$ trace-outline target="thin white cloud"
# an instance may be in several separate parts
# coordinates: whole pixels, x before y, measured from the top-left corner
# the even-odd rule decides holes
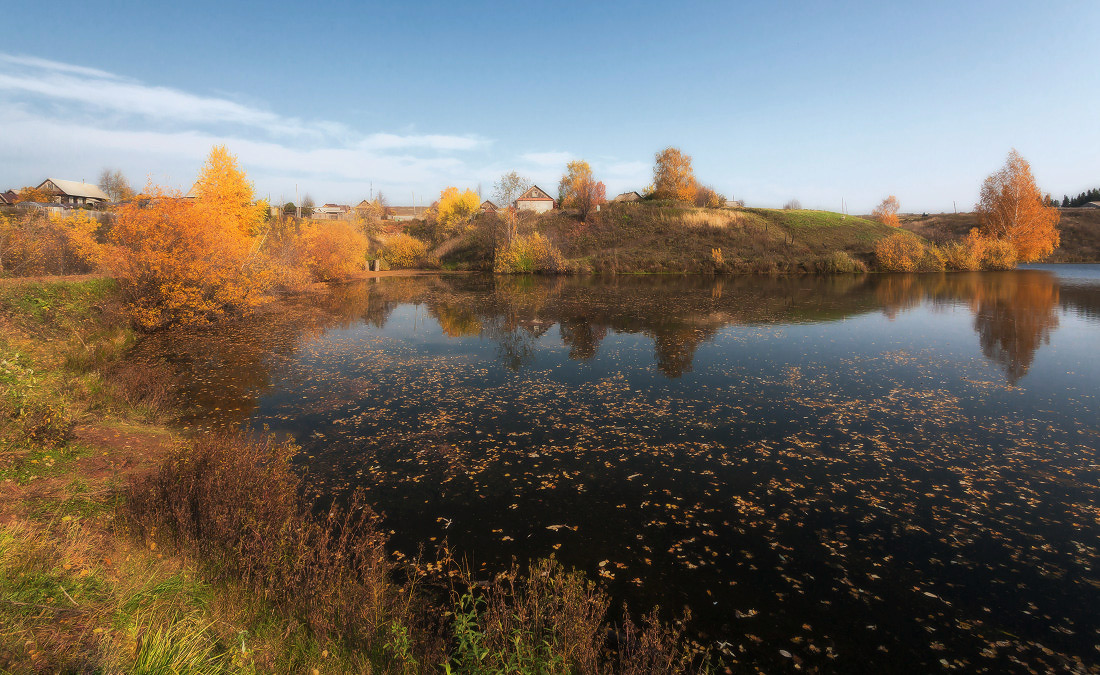
[[[110,79],[122,79],[116,75],[98,69],[64,63],[35,57],[0,53],[0,62],[4,62],[18,66],[28,66],[33,68],[78,74],[91,77]]]
[[[212,127],[236,126],[277,137],[297,137],[314,142],[319,140],[346,139],[348,146],[374,150],[415,148],[445,151],[469,150],[485,144],[485,140],[473,136],[373,134],[361,137],[343,124],[326,120],[304,121],[223,97],[199,95],[167,87],[149,85],[100,70],[33,57],[0,54],[0,101],[11,97],[26,102],[46,102],[74,107],[70,112],[75,113],[81,109],[101,115],[105,112],[123,116],[144,118],[150,126],[162,127],[166,125]]]
[[[380,150],[418,148],[445,151],[470,150],[486,144],[486,140],[471,136],[433,135],[400,135],[385,133],[376,133],[369,136],[359,142],[358,147],[365,149]]]

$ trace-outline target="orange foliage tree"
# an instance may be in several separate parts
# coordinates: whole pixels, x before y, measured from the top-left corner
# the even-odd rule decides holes
[[[1005,165],[997,172],[987,177],[982,186],[980,200],[976,208],[982,232],[989,238],[1006,240],[1012,245],[1019,261],[1028,262],[1042,259],[1051,254],[1060,242],[1057,226],[1061,216],[1056,208],[1044,205],[1041,193],[1036,185],[1028,163],[1013,149],[1008,155]]]
[[[688,202],[693,202],[696,196],[697,184],[693,171],[691,157],[683,153],[678,149],[673,147],[668,147],[655,155],[653,195],[658,199],[671,199]]]
[[[242,313],[258,303],[267,275],[250,269],[252,238],[239,230],[236,222],[219,216],[217,212],[183,200],[178,196],[153,189],[120,207],[109,237],[110,245],[105,255],[105,266],[116,279],[135,324],[142,329],[151,330],[174,324],[202,324],[230,313]]]
[[[890,195],[881,202],[872,212],[872,217],[889,226],[896,227],[900,227],[900,220],[897,214],[900,207],[899,202],[895,195]]]
[[[18,193],[18,202],[47,203],[52,201],[53,195],[46,191],[33,186],[29,186],[21,189]]]
[[[562,207],[576,209],[583,220],[587,220],[592,211],[598,206],[606,202],[606,189],[603,183],[595,180],[590,165],[585,161],[580,160],[567,163],[567,171],[559,183],[559,200]]]
[[[252,187],[234,159],[222,145],[214,147],[196,183],[197,197],[193,203],[157,188],[147,188],[147,193],[119,207],[104,255],[105,266],[116,279],[136,326],[149,331],[173,324],[203,324],[227,314],[241,314],[258,304],[273,274],[256,259],[261,213],[252,200]]]
[[[253,187],[239,166],[236,157],[230,153],[225,146],[219,145],[212,148],[195,184],[194,191],[196,196],[195,204],[202,209],[207,210],[228,221],[242,233],[248,235],[255,234],[267,211],[267,202],[257,203],[254,199]]]

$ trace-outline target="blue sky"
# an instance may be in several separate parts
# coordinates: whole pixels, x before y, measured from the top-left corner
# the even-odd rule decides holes
[[[237,154],[260,194],[282,201],[307,192],[318,202],[358,202],[374,187],[396,204],[427,203],[445,186],[480,187],[487,196],[499,174],[515,168],[552,192],[569,158],[587,159],[612,194],[648,185],[654,153],[671,144],[693,156],[697,178],[750,205],[777,206],[795,197],[806,207],[867,212],[886,194],[897,194],[906,213],[971,208],[983,178],[1000,166],[1012,146],[1029,160],[1041,188],[1060,196],[1100,185],[1100,2],[923,2],[919,3],[767,2],[506,3],[502,2],[269,2],[52,3],[47,15],[31,2],[6,7],[0,48],[0,189],[37,183],[46,176],[94,181],[104,166],[121,168],[135,184],[152,181],[187,189],[212,144],[224,143]]]

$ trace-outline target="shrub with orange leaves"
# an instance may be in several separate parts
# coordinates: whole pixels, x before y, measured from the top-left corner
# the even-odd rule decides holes
[[[1018,260],[1016,247],[1012,242],[1002,239],[986,240],[982,255],[982,268],[990,270],[1009,270],[1015,268]]]
[[[393,268],[407,268],[414,267],[423,261],[427,254],[427,245],[422,241],[407,234],[398,234],[388,241],[382,251],[381,258]]]
[[[253,254],[254,240],[236,218],[228,218],[213,208],[181,199],[179,195],[151,189],[149,193],[119,207],[104,253],[104,265],[117,282],[135,325],[146,330],[155,330],[173,324],[202,324],[229,314],[242,313],[258,304],[270,281],[270,272],[261,269]]]
[[[947,268],[955,270],[964,271],[976,271],[982,269],[983,258],[988,240],[976,229],[972,229],[965,239],[947,244],[944,248]]]
[[[1055,207],[1045,205],[1041,194],[1030,171],[1030,165],[1013,149],[1009,154],[1002,169],[986,178],[981,190],[981,197],[976,209],[983,234],[992,239],[1007,240],[1013,247],[1017,258],[1025,263],[1040,260],[1051,254],[1061,241],[1057,226],[1061,215]]]
[[[30,275],[35,274],[62,274],[85,273],[91,271],[98,265],[101,246],[99,240],[100,222],[83,210],[75,210],[66,215],[47,214],[38,210],[30,210],[10,217],[0,214],[0,274]]]
[[[303,247],[305,262],[314,278],[323,281],[343,279],[363,269],[368,244],[367,238],[350,223],[345,221],[325,221],[311,223],[302,231]]]
[[[907,233],[899,233],[880,239],[875,245],[875,255],[878,265],[883,271],[896,272],[942,271],[945,266],[944,254],[936,247],[930,244],[926,245],[914,235]]]
[[[901,205],[895,195],[888,195],[872,212],[872,217],[884,224],[889,226],[896,227],[900,227],[900,220],[897,214]]]

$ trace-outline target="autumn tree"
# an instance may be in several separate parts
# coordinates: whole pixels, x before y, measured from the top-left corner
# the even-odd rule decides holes
[[[657,199],[669,199],[688,202],[693,202],[696,196],[697,186],[693,171],[691,157],[683,153],[678,149],[673,147],[668,147],[655,155],[653,194]]]
[[[713,188],[706,186],[699,186],[693,203],[698,207],[711,208],[720,208],[725,206],[726,200],[724,196]]]
[[[148,188],[146,193],[118,208],[104,255],[104,264],[115,278],[136,326],[149,330],[177,323],[192,324],[208,322],[228,314],[240,314],[259,303],[272,278],[270,269],[257,258],[261,210],[253,203],[252,186],[232,155],[222,146],[214,147],[195,184],[196,198],[193,202],[157,188]]]
[[[896,227],[900,227],[900,220],[897,214],[901,205],[895,195],[891,195],[881,201],[879,205],[872,211],[872,217],[885,225]]]
[[[469,223],[473,215],[477,213],[480,206],[480,198],[476,193],[468,189],[460,192],[457,187],[448,187],[442,191],[436,207],[437,219],[440,227],[443,232],[448,234],[453,233],[463,226]]]
[[[99,178],[98,185],[103,192],[109,197],[112,202],[121,202],[130,199],[134,196],[134,192],[123,173],[117,169],[104,168],[101,173]]]
[[[21,189],[18,193],[18,202],[43,203],[47,203],[52,201],[53,195],[46,191],[33,186],[29,186]]]
[[[498,206],[506,208],[512,205],[518,197],[522,195],[532,184],[530,180],[520,175],[514,170],[501,176],[499,181],[494,186],[493,196]]]
[[[313,212],[315,205],[313,198],[307,193],[303,198],[300,206],[301,210],[301,217],[307,219],[312,217]]]
[[[1013,149],[1009,154],[1003,167],[997,172],[987,177],[982,186],[980,200],[976,208],[982,232],[988,237],[1007,241],[1014,247],[1018,259],[1023,262],[1032,262],[1049,256],[1061,241],[1057,227],[1061,215],[1057,209],[1043,204],[1042,196],[1034,181],[1028,162]]]
[[[606,189],[603,183],[595,180],[589,164],[585,161],[577,160],[568,163],[566,172],[561,179],[558,190],[560,203],[563,208],[569,208],[577,210],[582,220],[588,221],[589,214],[606,201]]]
[[[247,235],[255,234],[262,220],[262,211],[266,209],[266,204],[260,205],[254,201],[253,186],[239,166],[236,157],[228,152],[225,146],[219,145],[212,148],[194,186],[196,207],[206,210],[227,221],[241,233]]]

